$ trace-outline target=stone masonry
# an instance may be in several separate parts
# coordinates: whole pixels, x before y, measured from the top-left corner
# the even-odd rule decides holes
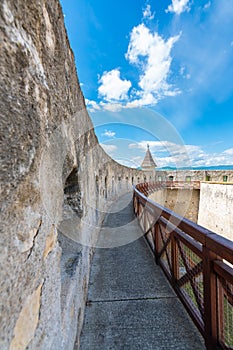
[[[0,349],[72,349],[78,328],[78,336],[81,330],[89,276],[89,269],[94,246],[105,210],[118,195],[131,190],[133,182],[143,182],[147,174],[121,166],[109,158],[97,142],[92,123],[87,113],[77,77],[73,54],[70,48],[64,24],[63,15],[58,1],[3,0],[0,5],[1,49],[0,63],[1,67],[0,89],[1,133],[1,255]]]
[[[67,37],[61,8],[58,0],[16,0],[2,0],[0,4],[1,53],[0,100],[1,122],[0,126],[1,158],[1,192],[0,277],[1,289],[0,312],[0,348],[4,350],[44,349],[49,350],[72,349],[77,335],[78,342],[82,326],[91,261],[93,252],[105,211],[116,198],[132,188],[132,184],[155,180],[155,173],[139,171],[121,166],[111,159],[99,145],[87,112],[75,69],[74,59]]]

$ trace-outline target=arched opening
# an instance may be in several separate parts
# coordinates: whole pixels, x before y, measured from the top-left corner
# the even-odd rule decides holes
[[[78,173],[77,167],[75,167],[67,178],[65,182],[64,191],[64,204],[69,206],[80,218],[83,216],[83,212],[82,199],[81,192],[79,184]]]

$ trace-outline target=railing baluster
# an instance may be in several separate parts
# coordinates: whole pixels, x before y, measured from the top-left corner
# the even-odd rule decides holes
[[[139,219],[140,224],[144,233],[149,233],[150,222],[154,219],[153,227],[151,229],[154,246],[152,248],[156,263],[161,265],[166,273],[169,280],[191,316],[204,337],[207,350],[222,349],[233,349],[233,336],[232,332],[233,326],[232,320],[233,308],[233,298],[232,294],[233,288],[233,242],[226,239],[202,227],[151,201],[147,196],[155,190],[171,186],[179,188],[199,188],[199,182],[192,183],[170,182],[164,183],[138,184],[134,190],[134,198],[135,212]],[[180,267],[178,244],[182,242],[185,257],[185,261],[182,260]],[[169,267],[171,271],[171,276],[167,274],[167,268],[161,258],[164,253],[167,257]],[[166,227],[169,231],[170,236],[162,237],[162,230]],[[169,263],[169,258],[170,252],[166,249],[171,249],[171,263]],[[181,272],[184,267],[186,272]]]
[[[176,283],[179,277],[179,271],[178,254],[178,249],[175,236],[173,232],[172,231],[171,242],[171,249],[172,267],[172,282],[175,288],[176,284]]]

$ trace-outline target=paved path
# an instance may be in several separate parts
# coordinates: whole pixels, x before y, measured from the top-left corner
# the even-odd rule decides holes
[[[202,338],[184,309],[182,305],[168,283],[160,268],[156,265],[148,247],[143,237],[142,237],[129,244],[109,249],[99,248],[95,251],[90,279],[88,299],[83,329],[81,337],[81,350],[110,350],[165,349],[194,350],[205,349]],[[103,225],[102,235],[100,241],[107,236],[107,229],[111,229],[115,226],[120,233],[120,243],[125,230],[128,237],[140,237],[141,233],[139,226],[135,224],[132,208],[132,205],[128,205],[131,194],[127,194],[114,204],[113,209],[115,213],[107,215]],[[122,203],[125,203],[125,209],[122,209]]]

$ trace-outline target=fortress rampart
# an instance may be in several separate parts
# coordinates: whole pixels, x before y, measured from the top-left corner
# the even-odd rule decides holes
[[[74,57],[69,45],[60,4],[57,0],[31,2],[27,0],[3,0],[0,5],[1,40],[2,44],[0,57],[1,71],[0,83],[1,141],[2,162],[1,167],[1,292],[0,349],[72,349],[77,335],[78,340],[82,325],[92,254],[104,214],[112,201],[125,192],[131,190],[132,183],[136,183],[154,180],[156,176],[173,176],[164,172],[160,174],[135,170],[119,165],[108,156],[99,145],[87,112],[75,69]],[[70,219],[73,211],[75,215],[75,226]],[[199,171],[195,176],[200,177],[204,175]],[[175,176],[180,177],[178,171]]]

